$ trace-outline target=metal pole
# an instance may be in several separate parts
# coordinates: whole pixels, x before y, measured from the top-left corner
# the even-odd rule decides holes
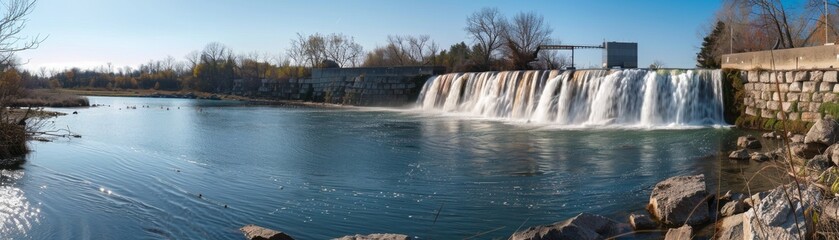
[[[733,41],[734,37],[733,32],[733,28],[734,27],[730,26],[734,24],[729,24],[730,34],[730,54],[733,53]]]
[[[826,46],[829,42],[828,31],[828,9],[827,0],[824,0],[824,22],[825,40],[825,44]]]

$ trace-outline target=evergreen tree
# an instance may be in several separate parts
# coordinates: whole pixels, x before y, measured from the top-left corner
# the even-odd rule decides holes
[[[703,40],[702,46],[699,53],[697,53],[697,67],[702,68],[721,68],[721,57],[716,49],[718,44],[723,36],[722,35],[724,30],[726,26],[722,21],[718,21],[713,31],[707,36]]]

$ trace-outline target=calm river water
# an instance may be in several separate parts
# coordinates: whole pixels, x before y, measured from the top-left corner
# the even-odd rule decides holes
[[[704,173],[713,189],[720,171],[723,175],[722,189],[743,188],[737,177],[741,169],[753,172],[760,164],[731,162],[717,157],[743,132],[722,128],[679,130],[563,130],[537,125],[376,109],[335,110],[242,105],[236,102],[171,99],[90,97],[91,103],[111,106],[56,111],[80,113],[59,117],[48,128],[68,128],[84,137],[31,143],[33,151],[20,169],[2,171],[0,194],[0,234],[7,238],[57,239],[182,238],[201,239],[240,239],[239,227],[251,223],[281,230],[298,239],[322,239],[358,233],[403,233],[423,239],[484,238],[505,238],[518,228],[563,220],[583,211],[606,215],[625,222],[626,213],[643,210],[653,185],[664,178],[681,174]]]

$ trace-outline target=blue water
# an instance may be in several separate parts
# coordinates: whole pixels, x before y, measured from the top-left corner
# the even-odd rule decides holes
[[[237,102],[173,99],[90,97],[91,103],[111,106],[57,110],[77,113],[53,119],[47,129],[69,129],[83,138],[59,138],[52,142],[32,142],[32,152],[21,169],[2,171],[0,194],[0,233],[4,237],[21,239],[117,239],[122,238],[161,239],[240,239],[239,227],[251,223],[281,230],[298,239],[323,239],[358,233],[403,233],[423,239],[482,238],[505,238],[520,227],[557,222],[583,211],[606,215],[625,222],[627,212],[644,210],[652,185],[665,178],[681,174],[705,173],[713,187],[722,168],[724,176],[759,167],[752,163],[733,163],[718,157],[741,132],[724,128],[681,130],[563,130],[537,125],[424,114],[416,112],[369,109],[322,109],[250,106]],[[740,188],[736,179],[722,181],[723,188]]]

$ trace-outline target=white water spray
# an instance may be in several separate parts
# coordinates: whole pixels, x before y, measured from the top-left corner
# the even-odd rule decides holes
[[[605,126],[656,127],[723,125],[722,78],[720,70],[652,70],[628,69],[617,70],[539,71],[519,71],[445,74],[431,77],[425,84],[419,97],[418,104],[423,111],[465,113],[477,116],[547,123],[568,126]]]

